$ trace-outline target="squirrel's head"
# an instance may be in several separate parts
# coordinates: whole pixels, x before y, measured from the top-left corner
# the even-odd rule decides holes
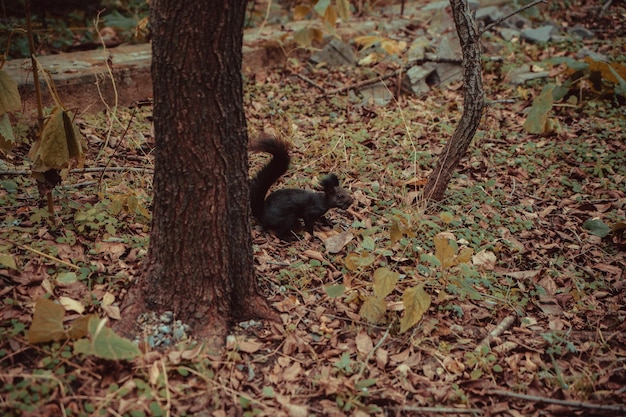
[[[325,177],[320,181],[320,184],[323,188],[327,201],[329,207],[335,207],[343,209],[347,209],[353,202],[353,198],[349,195],[348,191],[340,187],[338,179],[336,175],[331,173]]]

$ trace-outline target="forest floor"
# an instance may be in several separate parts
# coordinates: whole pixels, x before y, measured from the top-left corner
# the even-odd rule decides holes
[[[251,136],[265,130],[293,142],[293,162],[279,186],[311,188],[322,174],[334,171],[356,200],[351,209],[331,212],[332,226],[319,226],[314,237],[306,235],[288,245],[255,226],[252,231],[260,289],[282,316],[282,326],[261,322],[237,323],[222,352],[210,352],[192,338],[164,350],[146,348],[133,360],[114,360],[80,353],[72,338],[51,343],[31,343],[35,301],[46,296],[66,307],[57,320],[69,324],[87,313],[115,320],[119,298],[141,271],[148,244],[154,143],[149,103],[105,113],[78,115],[77,122],[89,145],[86,166],[114,168],[74,172],[54,191],[57,225],[47,223],[47,209],[38,207],[37,185],[29,175],[15,175],[30,168],[26,141],[0,162],[0,296],[0,413],[4,416],[153,416],[464,415],[487,416],[626,415],[626,236],[626,88],[605,72],[586,69],[563,97],[543,112],[552,127],[544,135],[529,134],[525,124],[534,100],[548,84],[568,85],[581,47],[604,55],[618,73],[625,68],[624,3],[615,2],[601,20],[596,8],[575,0],[570,7],[547,7],[541,17],[566,28],[579,24],[595,25],[596,36],[586,41],[570,37],[546,43],[508,42],[496,36],[485,37],[484,86],[489,104],[475,139],[441,203],[425,203],[419,191],[455,127],[462,110],[463,84],[457,81],[419,96],[401,93],[382,106],[349,91],[332,95],[325,92],[397,70],[394,59],[348,68],[313,67],[301,59],[288,59],[284,68],[245,78],[245,103]],[[518,85],[508,83],[509,71],[526,64],[548,77]],[[265,160],[253,155],[251,173]],[[571,59],[561,63],[547,62],[555,56]]]

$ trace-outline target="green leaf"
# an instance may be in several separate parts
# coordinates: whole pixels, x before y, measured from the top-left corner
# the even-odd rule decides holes
[[[35,304],[35,310],[32,323],[27,333],[27,339],[29,343],[40,343],[52,341],[58,341],[64,338],[65,334],[63,325],[64,309],[61,305],[57,304],[46,298],[39,298]]]
[[[60,272],[57,276],[57,282],[62,284],[67,285],[71,284],[77,281],[77,276],[75,272],[70,271],[66,271],[64,272]]]
[[[347,21],[349,19],[350,15],[350,4],[349,0],[336,0],[335,4],[336,2],[337,13],[339,16],[343,21]]]
[[[314,9],[320,16],[324,16],[326,12],[326,10],[329,6],[330,4],[330,0],[318,0],[315,6],[314,5]]]
[[[371,296],[366,298],[361,308],[359,313],[361,317],[362,317],[371,323],[376,324],[380,322],[384,317],[387,307],[386,301],[377,297]]]
[[[600,220],[598,219],[589,219],[583,223],[582,227],[587,230],[592,234],[599,237],[603,238],[607,236],[610,231],[610,227]]]
[[[431,302],[431,298],[424,290],[424,284],[422,284],[417,287],[409,288],[404,292],[402,301],[405,308],[405,313],[401,320],[400,333],[403,333],[420,321],[424,314],[430,306]]]
[[[381,267],[376,270],[374,274],[374,278],[373,289],[375,295],[379,298],[383,298],[392,292],[395,288],[396,283],[398,282],[399,274],[396,272],[391,271],[387,268]]]
[[[342,284],[338,284],[340,285],[329,285],[325,287],[326,292],[329,297],[332,298],[338,298],[342,296],[345,292],[346,290],[346,286]]]
[[[107,321],[94,316],[89,319],[89,339],[81,339],[76,342],[74,348],[74,353],[81,353],[87,355],[92,355],[100,358],[116,360],[125,359],[132,359],[141,355],[141,353],[138,348],[133,342],[114,333],[113,330],[105,326]]]
[[[363,248],[369,251],[373,251],[375,248],[375,243],[372,237],[371,236],[367,236],[363,238],[362,246]]]
[[[375,385],[377,382],[377,380],[373,378],[362,380],[358,381],[355,385],[356,390],[362,390],[371,386]]]

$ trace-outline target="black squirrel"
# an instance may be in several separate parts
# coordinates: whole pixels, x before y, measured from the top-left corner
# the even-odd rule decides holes
[[[265,197],[272,184],[286,172],[290,163],[289,146],[287,142],[271,137],[263,137],[255,140],[251,143],[249,149],[253,151],[264,152],[271,154],[272,158],[256,175],[251,181],[250,190],[250,201],[252,213],[264,228],[273,230],[280,239],[287,241],[294,240],[292,232],[300,226],[299,219],[303,219],[307,231],[312,235],[314,222],[323,216],[330,208],[337,208],[346,209],[352,204],[353,200],[346,190],[340,187],[337,176],[332,173],[326,176],[319,182],[324,191],[318,192],[300,189],[287,188],[278,190]]]

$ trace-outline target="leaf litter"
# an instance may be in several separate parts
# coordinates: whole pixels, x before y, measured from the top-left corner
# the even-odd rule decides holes
[[[307,79],[330,89],[370,78],[372,69],[308,69],[294,58],[284,70],[268,71],[247,81],[245,101],[251,134],[265,130],[287,137],[294,143],[293,164],[280,185],[309,188],[325,172],[336,172],[354,195],[355,203],[349,210],[330,213],[331,223],[287,246],[257,227],[252,229],[260,288],[281,315],[282,323],[239,322],[222,353],[210,352],[191,339],[167,351],[133,352],[131,361],[105,360],[125,357],[131,347],[104,330],[98,317],[116,319],[111,309],[140,271],[147,247],[153,142],[149,106],[118,110],[119,126],[107,132],[109,115],[83,115],[75,119],[89,145],[85,165],[113,167],[111,171],[75,172],[57,192],[59,227],[46,224],[46,213],[36,207],[35,185],[29,177],[4,177],[0,189],[3,213],[0,239],[1,319],[2,410],[9,415],[94,415],[113,410],[120,415],[279,415],[488,414],[492,415],[623,414],[626,401],[624,275],[625,157],[623,104],[586,89],[576,107],[551,105],[550,115],[562,128],[533,135],[523,129],[533,98],[541,96],[542,84],[511,86],[502,83],[504,67],[487,68],[484,77],[488,95],[494,99],[516,98],[516,103],[489,106],[475,142],[451,183],[446,201],[435,207],[420,200],[419,189],[459,118],[462,89],[452,85],[419,97],[400,95],[386,107],[364,102],[351,94],[326,96],[294,73],[305,72]],[[515,59],[539,60],[553,52],[521,44]],[[393,62],[380,62],[374,69],[381,74],[395,69]],[[97,356],[95,338],[104,338],[109,350]],[[264,163],[260,156],[251,156],[251,172]],[[28,152],[23,144],[14,150],[16,162]],[[42,299],[66,300],[66,308]],[[77,304],[84,306],[84,315],[76,314]]]

